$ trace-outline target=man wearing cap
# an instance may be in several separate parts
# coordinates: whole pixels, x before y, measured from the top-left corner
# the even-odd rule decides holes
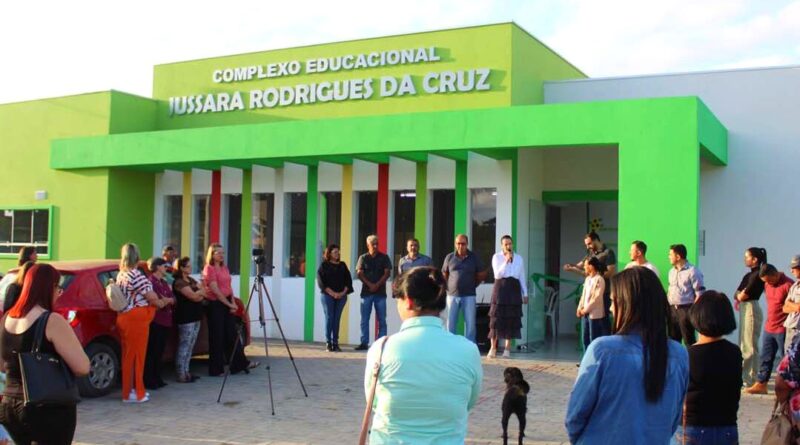
[[[800,255],[796,255],[791,258],[790,264],[791,272],[797,281],[790,287],[786,300],[783,307],[783,312],[788,315],[784,323],[786,330],[786,335],[784,345],[784,353],[788,351],[797,333],[800,322]]]

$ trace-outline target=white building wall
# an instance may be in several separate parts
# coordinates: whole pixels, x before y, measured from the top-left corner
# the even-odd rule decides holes
[[[705,252],[700,252],[699,261],[708,288],[720,290],[731,296],[746,269],[743,264],[743,252],[750,246],[766,247],[770,262],[789,275],[788,264],[790,256],[800,252],[800,245],[794,239],[794,222],[800,218],[800,206],[794,204],[794,190],[792,186],[800,160],[800,124],[800,67],[755,69],[545,83],[545,100],[549,103],[698,95],[728,130],[728,165],[723,168],[702,163],[701,170],[700,230],[705,232]],[[668,252],[652,252],[650,256],[666,256]]]

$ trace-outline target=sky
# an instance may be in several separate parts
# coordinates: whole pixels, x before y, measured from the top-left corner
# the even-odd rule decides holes
[[[348,0],[326,1],[208,1],[140,0],[136,2],[110,1],[49,1],[6,1],[0,8],[0,103],[6,103],[113,89],[149,97],[152,89],[152,67],[156,64],[305,45],[513,21],[545,43],[591,77],[601,77],[787,65],[800,65],[800,0],[481,0],[405,0],[398,2]]]

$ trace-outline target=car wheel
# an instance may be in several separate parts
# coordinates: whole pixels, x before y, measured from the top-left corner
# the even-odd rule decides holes
[[[92,343],[86,349],[86,353],[90,361],[90,370],[88,375],[81,378],[77,381],[81,396],[86,397],[98,397],[108,394],[114,387],[120,373],[120,365],[118,355],[112,347],[103,343]]]

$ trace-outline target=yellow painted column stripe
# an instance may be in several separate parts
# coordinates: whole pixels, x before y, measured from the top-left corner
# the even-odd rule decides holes
[[[346,262],[352,274],[355,265],[351,257],[352,241],[353,201],[353,166],[349,164],[342,166],[341,209],[341,218],[340,251],[341,259]],[[352,294],[348,298],[348,303],[343,310],[340,326],[340,343],[345,344],[349,343],[349,314],[350,300],[358,297]]]
[[[182,211],[180,256],[191,256],[191,238],[192,216],[192,206],[193,202],[192,191],[192,172],[190,170],[183,173],[182,200]]]

